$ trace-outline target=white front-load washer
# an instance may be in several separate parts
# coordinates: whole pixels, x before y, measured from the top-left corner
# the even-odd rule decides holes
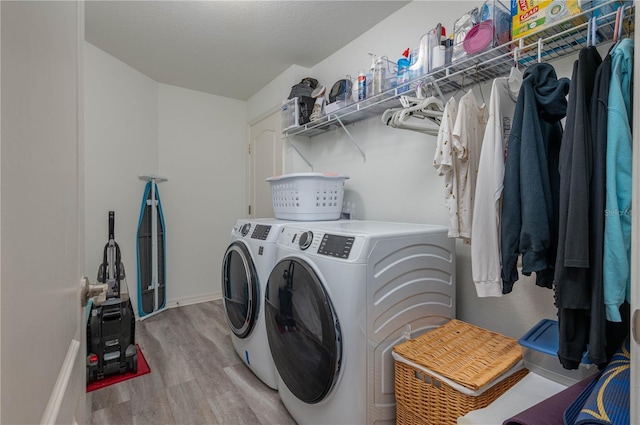
[[[266,219],[241,219],[236,222],[231,233],[231,242],[224,255],[222,270],[222,290],[225,312],[231,332],[232,343],[238,355],[260,380],[273,389],[277,388],[275,368],[268,345],[264,319],[264,291],[268,277],[275,263],[276,243],[281,228],[290,221]]]
[[[407,335],[414,337],[455,317],[455,241],[447,237],[447,228],[442,226],[364,221],[335,222],[288,224],[280,233],[276,263],[270,275],[265,296],[265,320],[270,349],[276,366],[279,394],[284,405],[299,424],[395,424],[394,363],[391,353],[394,346],[404,341]]]

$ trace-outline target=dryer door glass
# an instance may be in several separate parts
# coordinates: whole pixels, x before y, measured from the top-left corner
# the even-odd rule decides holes
[[[267,334],[270,348],[278,373],[290,391],[299,399],[308,403],[318,403],[331,391],[339,372],[341,360],[341,345],[340,326],[324,286],[310,266],[301,259],[285,258],[276,265],[270,274],[265,295],[265,310]]]
[[[260,295],[256,270],[247,247],[243,243],[233,242],[228,248],[225,254],[222,269],[222,290],[224,298],[224,304],[228,323],[233,333],[241,338],[248,336],[252,329],[256,318]]]

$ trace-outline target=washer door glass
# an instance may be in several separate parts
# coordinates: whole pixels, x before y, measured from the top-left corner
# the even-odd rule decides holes
[[[225,254],[222,269],[222,289],[226,314],[228,323],[233,333],[242,339],[248,336],[252,329],[256,320],[260,294],[257,273],[249,252],[246,246],[239,242],[233,242],[228,248]]]
[[[323,285],[311,267],[303,259],[285,258],[276,265],[270,274],[265,295],[265,305],[266,325],[269,344],[273,359],[280,376],[290,391],[299,399],[308,403],[318,403],[331,391],[339,372],[341,359],[341,336],[339,324],[332,305]]]

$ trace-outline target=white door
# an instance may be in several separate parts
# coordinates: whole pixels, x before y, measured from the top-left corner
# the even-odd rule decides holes
[[[278,110],[250,127],[249,158],[249,202],[249,216],[253,218],[265,218],[274,217],[271,198],[270,185],[265,179],[272,176],[283,174],[283,152],[281,134],[281,114]]]
[[[1,1],[0,5],[1,45],[1,67],[0,204],[0,260],[2,341],[0,358],[1,392],[0,424],[86,423],[85,400],[85,335],[79,297],[84,239],[82,191],[83,149],[82,140],[82,54],[84,47],[84,4],[80,2],[16,2]]]

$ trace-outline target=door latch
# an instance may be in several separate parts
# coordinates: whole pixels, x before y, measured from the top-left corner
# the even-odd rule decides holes
[[[636,309],[633,314],[632,318],[632,322],[631,326],[632,328],[631,332],[636,343],[640,344],[640,310]]]

